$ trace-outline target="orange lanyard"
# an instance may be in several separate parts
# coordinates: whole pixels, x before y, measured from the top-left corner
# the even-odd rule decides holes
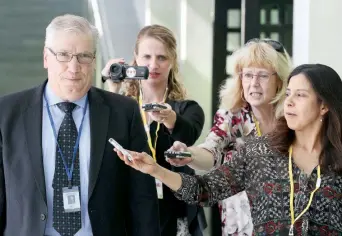
[[[145,112],[142,108],[143,102],[143,95],[142,90],[140,87],[139,103],[140,111],[145,129],[146,134],[148,139],[148,144],[152,154],[153,159],[157,162],[156,155],[156,148],[158,136],[158,132],[160,128],[160,124],[158,121],[157,126],[157,128],[156,128],[154,144],[152,144],[152,136],[151,138],[149,123],[148,125]],[[167,95],[167,87],[164,95],[163,102],[165,102]]]
[[[292,168],[292,146],[290,146],[289,149],[289,169],[290,189],[290,206],[291,222],[291,226],[289,231],[289,235],[294,235],[293,229],[294,231],[294,225],[297,220],[307,211],[312,203],[314,193],[320,188],[321,180],[321,176],[320,165],[318,165],[317,170],[317,176],[316,185],[315,189],[311,192],[310,196],[309,201],[305,209],[295,218],[294,213],[294,187],[293,175]]]

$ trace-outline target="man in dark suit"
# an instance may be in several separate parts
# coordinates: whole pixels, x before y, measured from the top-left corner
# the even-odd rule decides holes
[[[13,236],[29,235],[40,236],[74,235],[81,236],[97,235],[102,236],[111,235],[158,236],[159,232],[157,197],[154,179],[125,166],[117,157],[108,139],[113,138],[125,148],[139,152],[148,150],[146,136],[139,111],[138,104],[132,99],[104,91],[91,86],[95,65],[95,49],[98,31],[83,18],[71,15],[64,15],[54,19],[47,28],[44,52],[44,65],[48,73],[48,80],[38,87],[2,97],[0,102],[0,235]],[[68,201],[69,195],[75,200],[72,205]]]

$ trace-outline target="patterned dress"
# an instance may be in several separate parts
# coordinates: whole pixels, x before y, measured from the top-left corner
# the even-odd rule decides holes
[[[269,146],[265,137],[249,139],[246,144],[236,156],[215,170],[203,176],[189,176],[182,173],[182,187],[174,194],[180,199],[192,204],[211,205],[220,200],[224,199],[242,191],[246,191],[251,207],[251,212],[254,225],[253,231],[253,235],[288,235],[290,226],[290,203],[289,198],[290,184],[288,172],[288,157],[272,150]],[[294,235],[318,235],[323,236],[342,235],[342,176],[331,171],[321,173],[321,186],[316,192],[308,211],[295,223],[294,231]],[[293,177],[295,181],[295,186],[294,190],[295,196],[294,202],[295,216],[299,215],[307,205],[310,193],[315,187],[317,176],[317,171],[315,168],[309,176],[303,176],[302,172],[292,161]]]
[[[223,109],[219,109],[216,113],[214,119],[214,124],[204,143],[199,146],[211,152],[214,156],[215,168],[217,168],[231,159],[232,155],[244,145],[244,138],[256,136],[255,123],[253,122],[251,110],[249,106],[247,106],[238,111],[233,113]],[[252,235],[253,225],[250,212],[250,208],[246,193],[244,191],[226,199],[218,202],[221,218],[222,232],[222,236],[235,235]]]

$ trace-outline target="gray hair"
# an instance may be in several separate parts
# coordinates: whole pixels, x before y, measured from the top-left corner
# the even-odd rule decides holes
[[[96,47],[99,36],[99,33],[96,27],[91,24],[88,20],[82,17],[74,15],[68,14],[64,14],[66,15],[58,16],[53,19],[46,29],[45,46],[51,46],[52,43],[54,39],[55,33],[61,31],[65,32],[72,33],[87,35],[91,36],[92,39],[94,44],[94,50],[96,50]]]

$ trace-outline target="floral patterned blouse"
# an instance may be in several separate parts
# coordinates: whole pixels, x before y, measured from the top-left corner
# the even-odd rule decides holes
[[[255,127],[250,107],[246,106],[240,110],[233,113],[224,109],[219,109],[214,116],[214,124],[204,143],[199,146],[211,152],[214,155],[215,169],[231,159],[232,155],[243,146],[245,137],[255,137],[257,133]],[[219,209],[221,217],[222,232],[222,236],[235,235],[251,235],[253,230],[253,226],[248,199],[246,194],[244,191],[226,199],[218,202]]]
[[[182,187],[174,194],[179,198],[191,204],[211,205],[220,200],[224,199],[242,191],[246,191],[251,207],[251,213],[254,225],[253,231],[253,235],[288,235],[290,224],[290,206],[289,195],[290,183],[288,173],[288,157],[280,154],[272,150],[269,146],[265,137],[257,137],[247,141],[245,145],[238,154],[218,168],[207,174],[202,176],[189,176],[182,173]],[[315,193],[311,204],[308,211],[295,223],[294,231],[294,235],[318,235],[323,236],[342,235],[342,176],[332,172],[323,172],[321,175],[321,186]],[[299,215],[307,205],[310,193],[315,187],[317,175],[316,168],[309,176],[305,177],[293,161],[292,165],[295,184],[294,192],[295,192],[294,202],[295,216]]]

